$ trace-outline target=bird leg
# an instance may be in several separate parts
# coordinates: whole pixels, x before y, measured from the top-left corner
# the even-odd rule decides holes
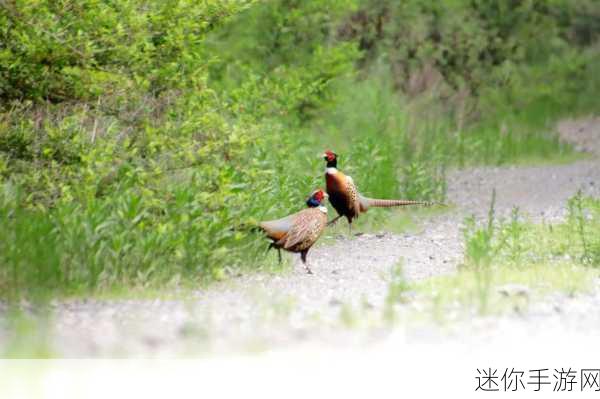
[[[332,221],[327,222],[327,226],[330,226],[335,224],[342,216],[343,215],[338,215],[338,216],[331,220]]]
[[[282,262],[282,260],[281,249],[274,244],[276,243],[270,243],[266,251],[267,254],[269,252],[271,248],[276,248],[278,252],[278,261],[280,265]]]
[[[306,250],[301,252],[301,259],[305,268],[307,272],[307,274],[313,274],[307,263],[307,256],[308,250]]]

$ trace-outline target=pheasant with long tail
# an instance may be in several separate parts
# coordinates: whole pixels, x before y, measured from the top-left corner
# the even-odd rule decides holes
[[[308,208],[280,219],[260,222],[259,226],[272,241],[268,249],[274,248],[278,250],[279,262],[281,262],[281,249],[295,253],[300,253],[302,262],[308,274],[313,274],[307,263],[307,256],[308,252],[321,235],[327,224],[327,209],[323,204],[328,195],[320,189],[313,192],[306,202]]]
[[[374,207],[384,208],[416,205],[427,206],[435,205],[433,202],[408,200],[397,200],[375,199],[366,197],[360,194],[352,178],[344,174],[337,169],[337,161],[338,155],[328,149],[323,155],[325,161],[327,162],[325,178],[326,182],[326,190],[329,195],[329,201],[339,215],[327,224],[333,224],[340,218],[344,216],[348,219],[350,235],[352,230],[352,221],[362,213],[367,212],[369,208]]]

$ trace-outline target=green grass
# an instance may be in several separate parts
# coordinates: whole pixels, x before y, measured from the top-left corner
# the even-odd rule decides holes
[[[469,317],[475,314],[482,315],[494,315],[526,311],[529,302],[543,301],[546,294],[560,293],[571,296],[587,292],[592,288],[594,280],[600,277],[598,270],[576,265],[570,262],[556,262],[552,265],[536,263],[525,263],[517,267],[505,265],[491,268],[488,272],[487,281],[483,286],[481,272],[468,271],[462,270],[451,276],[436,277],[418,284],[413,288],[419,295],[419,300],[425,302],[427,311],[421,316],[440,322],[445,322],[452,313]],[[508,290],[509,294],[502,294],[502,290]]]
[[[48,314],[29,314],[17,308],[11,308],[7,313],[3,315],[2,324],[3,329],[6,333],[5,338],[0,346],[0,357],[5,358],[50,358],[54,356],[49,334],[51,322]]]
[[[595,280],[600,277],[600,240],[600,203],[598,199],[587,198],[577,195],[569,201],[569,216],[565,222],[554,224],[535,224],[523,221],[515,211],[510,219],[497,220],[494,214],[493,201],[487,221],[468,220],[465,232],[465,262],[455,274],[437,277],[409,285],[409,289],[416,291],[429,305],[433,319],[444,320],[446,312],[459,310],[465,313],[494,314],[524,309],[529,301],[538,300],[547,294],[559,292],[570,296],[590,290]],[[509,285],[525,287],[528,291],[523,295],[506,295],[499,292],[500,288]],[[396,283],[390,283],[390,292],[397,292]]]

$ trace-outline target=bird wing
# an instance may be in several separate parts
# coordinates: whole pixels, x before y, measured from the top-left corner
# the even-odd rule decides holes
[[[259,223],[259,225],[265,232],[268,236],[275,240],[280,240],[289,232],[293,225],[298,213],[296,213],[279,219],[268,221],[264,221]]]
[[[284,248],[289,249],[299,246],[299,249],[305,249],[310,247],[318,239],[326,225],[327,217],[325,213],[316,208],[310,208],[299,212],[294,222],[285,239]]]
[[[349,209],[353,210],[356,217],[361,212],[360,201],[359,199],[360,195],[355,184],[353,180],[350,176],[346,175],[346,184],[347,196],[349,203],[348,205]]]

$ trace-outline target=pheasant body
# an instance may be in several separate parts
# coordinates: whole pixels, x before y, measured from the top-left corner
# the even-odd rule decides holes
[[[259,225],[270,239],[272,239],[274,247],[283,249],[292,252],[300,252],[310,248],[318,239],[322,233],[327,223],[327,210],[324,206],[323,207],[308,208],[284,218],[270,221],[261,222]]]
[[[434,203],[425,201],[401,200],[375,199],[366,197],[360,194],[352,178],[344,174],[337,169],[337,154],[330,151],[325,151],[324,158],[327,162],[327,167],[325,176],[326,184],[326,190],[329,195],[330,201],[333,207],[339,215],[329,223],[333,223],[343,216],[346,217],[351,228],[352,221],[362,213],[366,213],[370,207],[392,207],[416,205],[429,206]]]
[[[310,248],[314,245],[321,235],[327,225],[327,208],[321,204],[327,195],[319,189],[313,193],[307,202],[308,208],[290,215],[283,218],[259,223],[259,226],[272,241],[268,248],[276,248],[279,253],[279,258],[281,262],[281,249],[295,253],[300,253],[302,261],[307,272],[313,274],[307,264],[307,254]]]
[[[332,168],[328,168],[326,175],[326,189],[329,196],[330,203],[340,216],[346,216],[351,224],[352,219],[357,217],[361,211],[360,206],[359,195],[355,185],[350,177],[337,170],[332,170]]]

